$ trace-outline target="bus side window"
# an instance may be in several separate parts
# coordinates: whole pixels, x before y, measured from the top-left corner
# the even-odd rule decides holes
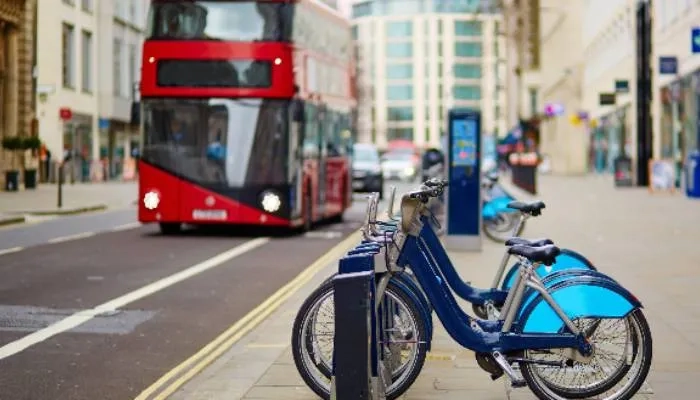
[[[318,152],[318,121],[316,113],[316,108],[314,105],[307,102],[305,105],[305,117],[303,145],[304,158],[313,158],[317,156]]]

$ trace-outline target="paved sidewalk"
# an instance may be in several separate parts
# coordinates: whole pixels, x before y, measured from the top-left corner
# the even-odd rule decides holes
[[[34,190],[26,190],[15,192],[0,192],[0,221],[8,219],[19,219],[23,214],[40,215],[65,215],[102,210],[109,208],[123,208],[131,205],[137,200],[138,192],[137,182],[105,182],[107,183],[73,184],[67,183],[62,186],[63,204],[59,210],[57,203],[58,195],[57,186],[53,184],[40,185]]]
[[[696,398],[695,383],[700,381],[700,299],[696,294],[700,280],[700,201],[689,200],[679,195],[651,195],[644,189],[614,189],[610,177],[570,177],[542,176],[538,198],[546,200],[547,206],[542,217],[530,221],[525,233],[527,237],[551,237],[558,245],[582,252],[602,271],[612,275],[638,296],[643,303],[654,336],[654,363],[647,383],[636,399],[679,399]],[[221,399],[271,399],[309,400],[317,398],[304,386],[293,364],[289,347],[292,320],[302,301],[336,266],[330,265],[263,323],[171,397],[178,400]],[[420,377],[404,398],[410,400],[451,399],[492,400],[508,398],[503,379],[493,382],[477,365],[471,352],[461,349],[443,330],[436,319],[436,330],[432,351]],[[483,251],[478,253],[452,253],[453,260],[464,278],[481,287],[489,285],[504,247],[485,241]],[[518,389],[511,393],[510,399],[534,399],[527,389]],[[530,198],[521,192],[513,190],[522,199]]]

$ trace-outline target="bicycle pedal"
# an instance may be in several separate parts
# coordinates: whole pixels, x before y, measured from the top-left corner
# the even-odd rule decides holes
[[[516,379],[511,381],[511,386],[515,388],[522,388],[527,386],[527,384],[525,380]]]
[[[523,387],[527,385],[525,381],[519,378],[507,359],[500,353],[500,352],[496,351],[491,354],[493,358],[501,369],[507,376],[511,382],[511,386],[516,388]]]

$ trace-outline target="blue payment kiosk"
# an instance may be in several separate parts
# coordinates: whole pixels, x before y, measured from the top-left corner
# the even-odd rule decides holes
[[[481,144],[481,117],[479,111],[468,109],[454,109],[449,111],[448,117],[447,154],[448,169],[447,176],[449,183],[446,193],[446,228],[445,245],[448,250],[465,251],[481,251],[482,246],[481,239],[481,184],[480,174]]]

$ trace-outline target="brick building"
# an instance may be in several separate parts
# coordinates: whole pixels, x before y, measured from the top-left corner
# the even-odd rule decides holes
[[[33,84],[32,75],[34,52],[33,48],[34,38],[34,23],[36,0],[0,0],[0,137],[22,134],[29,135],[33,116]],[[0,184],[4,187],[5,176],[4,171],[10,168],[10,155],[0,149]]]

